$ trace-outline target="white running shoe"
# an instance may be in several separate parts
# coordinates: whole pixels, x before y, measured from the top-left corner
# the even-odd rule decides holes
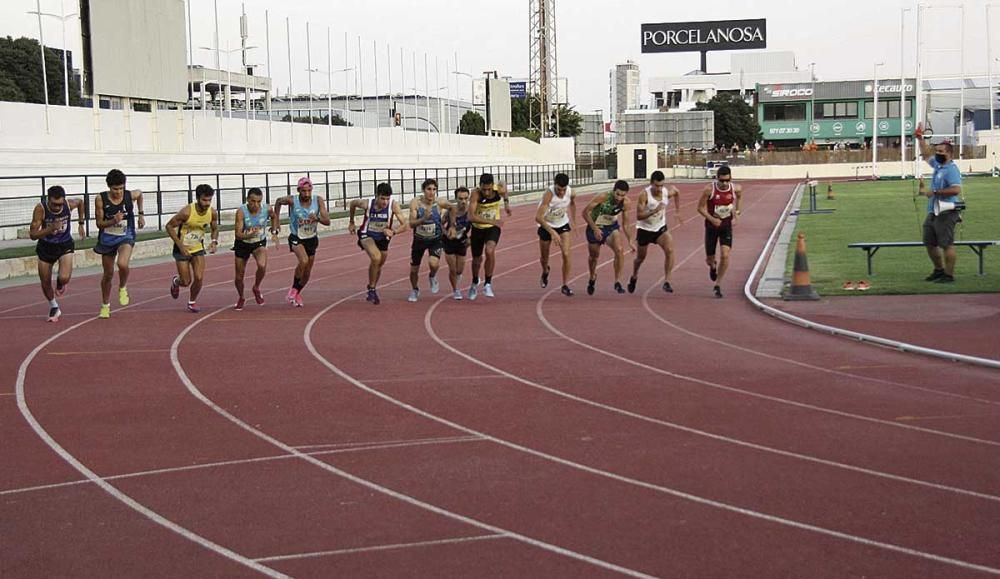
[[[457,301],[461,301],[463,299],[462,292],[457,289],[453,291],[453,300]]]
[[[486,284],[485,284],[483,288],[485,296],[491,298],[495,297],[495,295],[493,291],[492,284],[488,283]]]
[[[440,286],[438,281],[437,276],[430,276],[429,279],[430,285],[430,289],[432,294],[438,294],[439,292]]]
[[[416,302],[418,301],[419,291],[418,289],[411,289],[411,290],[407,299],[408,302]]]
[[[468,293],[468,297],[470,301],[475,301],[477,298],[478,294],[477,287],[474,285],[469,287]]]

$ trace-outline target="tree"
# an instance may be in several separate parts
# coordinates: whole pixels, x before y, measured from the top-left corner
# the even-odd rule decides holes
[[[538,141],[538,131],[530,129],[531,125],[540,126],[540,109],[537,95],[529,98],[512,99],[511,103],[512,123],[512,135],[521,136]],[[572,108],[565,105],[558,105],[559,119],[559,137],[575,137],[582,133],[583,128],[581,115]],[[556,113],[554,109],[549,122],[554,131],[556,124]],[[534,124],[530,121],[534,118]]]
[[[735,143],[742,147],[751,146],[760,138],[760,127],[754,118],[754,110],[740,96],[732,94],[718,94],[706,103],[697,103],[695,110],[710,110],[714,112],[714,131],[716,144],[728,147]]]
[[[559,124],[559,137],[575,137],[581,134],[583,130],[583,120],[581,115],[570,106],[562,105],[558,105]],[[555,117],[556,113],[554,110],[551,122],[554,128],[556,122]]]
[[[460,120],[459,133],[469,135],[486,135],[486,131],[485,120],[478,112],[469,110],[465,113]]]
[[[11,36],[0,38],[0,100],[18,102],[41,103],[45,102],[43,87],[39,45],[37,40],[28,38],[13,39]],[[45,51],[46,72],[49,102],[53,104],[64,104],[64,78],[61,52],[47,47]],[[71,76],[69,93],[71,105],[81,105],[79,82]]]
[[[352,123],[345,120],[338,114],[334,112],[332,122],[330,122],[328,115],[314,116],[310,120],[310,117],[301,117],[301,116],[293,118],[290,113],[287,113],[279,119],[283,122],[292,122],[309,124],[312,120],[312,124],[324,126],[326,125],[341,126],[353,126]]]

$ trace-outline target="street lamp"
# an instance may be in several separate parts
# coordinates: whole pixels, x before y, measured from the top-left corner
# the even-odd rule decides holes
[[[38,10],[27,12],[38,16],[40,39],[42,34],[41,21],[42,16],[50,17],[60,20],[62,24],[63,61],[64,69],[64,104],[69,107],[69,88],[68,65],[68,50],[66,40],[66,21],[77,16],[76,12],[66,14],[62,1],[61,4],[61,14],[57,14],[45,12],[41,12],[40,5],[40,0],[36,0]],[[44,61],[44,45],[42,50],[43,58],[43,71],[45,70]],[[47,99],[47,78],[46,80],[46,101]]]
[[[872,130],[872,158],[873,162],[872,167],[872,176],[874,180],[878,178],[877,164],[878,132],[878,96],[879,92],[878,81],[878,68],[885,65],[884,61],[873,64],[873,92],[874,96]]]
[[[226,49],[215,48],[211,47],[199,47],[199,49],[218,53],[225,53],[227,57],[226,61],[227,75],[227,83],[226,88],[223,94],[225,101],[224,107],[228,112],[228,117],[232,119],[232,104],[230,100],[231,90],[231,78],[230,55],[234,53],[257,48],[256,46],[239,47],[232,49],[229,48],[229,43],[227,40]],[[221,76],[221,71],[219,71],[219,76],[218,81],[220,85],[222,81]]]
[[[305,69],[309,73],[318,73],[327,75],[328,79],[328,126],[332,127],[332,75],[340,73],[344,73],[355,70],[353,67],[349,67],[331,71],[315,68]],[[310,78],[310,102],[312,97],[311,80],[311,75]],[[345,83],[345,100],[347,97],[347,88]],[[312,114],[311,105],[310,107],[310,117]]]

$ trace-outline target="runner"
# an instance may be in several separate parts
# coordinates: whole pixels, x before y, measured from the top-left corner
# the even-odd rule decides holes
[[[459,187],[455,192],[456,204],[446,212],[447,232],[447,237],[444,242],[444,251],[449,269],[449,279],[453,292],[453,300],[463,300],[462,292],[459,288],[469,244],[469,232],[471,228],[471,223],[468,211],[471,193],[467,187]]]
[[[705,219],[705,238],[706,262],[710,269],[709,278],[715,282],[713,289],[716,298],[723,298],[720,286],[728,267],[734,228],[738,223],[742,196],[742,187],[732,182],[731,168],[722,165],[718,170],[715,182],[706,186],[699,202],[698,211]],[[716,262],[716,245],[722,249],[720,259]]]
[[[471,245],[473,258],[472,269],[473,280],[468,292],[469,300],[476,300],[478,293],[479,273],[484,251],[486,255],[485,264],[485,277],[483,289],[484,295],[491,298],[495,296],[492,285],[492,279],[495,268],[495,252],[501,233],[503,223],[500,207],[502,201],[507,217],[512,215],[506,189],[502,183],[494,185],[494,176],[489,173],[483,173],[480,177],[480,186],[472,193],[469,211],[473,228],[471,232]]]
[[[571,271],[571,254],[572,236],[570,232],[576,222],[575,192],[569,187],[569,177],[564,172],[554,176],[554,184],[547,189],[538,206],[535,219],[539,226],[538,231],[540,254],[540,262],[542,269],[540,287],[544,288],[548,286],[550,249],[553,241],[560,247],[562,256],[562,295],[573,296],[573,291],[567,286]]]
[[[670,278],[675,259],[672,236],[668,230],[666,217],[668,206],[672,200],[677,210],[678,227],[681,223],[679,215],[679,191],[675,187],[666,185],[662,171],[654,171],[651,176],[651,184],[640,193],[637,205],[637,225],[636,238],[638,249],[633,265],[633,272],[628,284],[628,293],[634,293],[636,287],[638,272],[647,255],[648,246],[652,244],[658,245],[664,251],[664,281],[662,288],[664,292],[673,293]]]
[[[425,251],[428,255],[429,267],[429,283],[432,294],[439,293],[439,283],[437,277],[439,262],[443,249],[443,237],[442,212],[449,208],[450,204],[446,199],[437,199],[438,186],[436,179],[426,179],[422,185],[423,195],[413,200],[409,208],[409,225],[414,232],[411,250],[411,264],[410,273],[411,291],[408,298],[408,302],[417,302],[419,295],[418,278],[420,265]]]
[[[392,198],[392,187],[387,183],[379,183],[376,188],[375,198],[352,200],[349,206],[349,232],[358,234],[358,244],[368,255],[370,260],[366,301],[378,306],[380,300],[376,290],[383,266],[387,258],[390,240],[397,234],[409,227],[398,205]],[[354,220],[357,209],[365,209],[365,215],[361,228],[357,228]],[[398,229],[393,229],[393,219],[398,221]]]
[[[174,243],[173,253],[178,273],[171,281],[170,296],[177,300],[181,287],[190,287],[190,296],[186,308],[195,314],[201,311],[196,302],[202,288],[206,261],[206,252],[204,241],[206,229],[211,229],[211,243],[208,252],[214,254],[218,245],[219,232],[217,215],[212,206],[214,190],[209,184],[202,184],[195,187],[196,201],[182,208],[166,225],[166,231]]]
[[[29,238],[37,241],[36,252],[38,259],[37,269],[43,293],[49,304],[48,322],[57,322],[61,316],[61,311],[55,297],[63,295],[72,275],[75,246],[70,227],[71,210],[76,210],[78,217],[78,233],[81,238],[86,238],[85,228],[84,205],[80,199],[66,199],[64,187],[56,185],[48,188],[45,201],[35,206],[29,230]],[[55,291],[52,286],[52,277],[53,267],[56,262],[59,264]]]
[[[246,203],[236,212],[234,231],[235,241],[233,248],[235,255],[235,287],[238,293],[238,299],[234,309],[238,311],[242,310],[245,304],[244,291],[244,278],[248,260],[252,255],[257,264],[254,283],[252,290],[257,305],[264,305],[264,299],[259,287],[266,273],[267,261],[267,243],[268,221],[272,232],[276,231],[278,224],[270,207],[265,208],[262,204],[263,196],[261,189],[255,187],[248,190]]]
[[[588,264],[590,274],[587,289],[588,295],[594,295],[597,275],[597,265],[602,245],[609,241],[615,253],[614,260],[615,279],[614,290],[619,294],[626,293],[621,282],[624,260],[623,236],[628,242],[631,250],[636,251],[628,233],[628,219],[630,204],[627,194],[630,188],[626,181],[620,179],[615,184],[612,192],[597,195],[588,204],[584,210],[583,215],[588,227],[586,231],[589,255]]]
[[[318,223],[327,226],[331,223],[326,205],[323,199],[312,195],[313,183],[309,177],[301,177],[297,183],[297,196],[288,195],[277,200],[274,205],[274,225],[279,226],[282,205],[289,205],[289,223],[290,233],[288,237],[289,251],[295,254],[298,262],[294,273],[293,282],[286,297],[289,303],[297,307],[304,307],[301,292],[308,283],[315,260],[316,251],[319,243],[318,234]]]
[[[106,176],[107,191],[101,193],[95,200],[95,209],[96,223],[99,229],[98,240],[93,250],[101,256],[103,272],[101,283],[102,299],[99,317],[105,319],[110,317],[110,296],[115,266],[117,262],[119,278],[119,305],[126,306],[130,300],[127,288],[127,283],[130,271],[129,264],[136,238],[136,223],[139,229],[145,228],[142,192],[138,190],[126,191],[126,176],[119,170],[113,169]]]

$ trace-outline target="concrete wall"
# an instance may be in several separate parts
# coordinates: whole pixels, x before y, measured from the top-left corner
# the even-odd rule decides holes
[[[397,128],[326,127],[303,124],[219,118],[201,111],[157,110],[149,113],[54,106],[48,107],[48,131],[44,105],[0,102],[0,175],[79,174],[103,174],[111,167],[120,167],[131,173],[198,173],[389,167],[464,167],[495,164],[550,164],[574,162],[573,139],[547,139],[540,144],[524,139],[482,137],[407,131]]]
[[[617,170],[618,179],[647,179],[652,172],[658,169],[658,146],[655,144],[628,144],[628,145],[617,145]],[[647,174],[644,176],[636,176],[634,173],[634,151],[639,149],[646,150],[646,164]]]
[[[734,179],[741,180],[770,179],[794,179],[817,178],[872,178],[872,164],[844,164],[747,166],[737,165],[732,167]],[[666,174],[675,178],[686,178],[705,179],[707,175],[704,167],[691,167],[677,166],[671,169],[665,169]],[[993,164],[986,159],[956,161],[962,173],[987,172],[991,170]],[[878,173],[880,177],[899,177],[901,173],[900,162],[879,163]],[[932,170],[924,163],[922,170],[923,175],[929,179]],[[913,162],[908,162],[906,166],[907,176],[913,176]],[[621,153],[619,153],[619,167],[621,167]],[[631,165],[630,155],[627,162]],[[631,173],[631,166],[627,168]]]

